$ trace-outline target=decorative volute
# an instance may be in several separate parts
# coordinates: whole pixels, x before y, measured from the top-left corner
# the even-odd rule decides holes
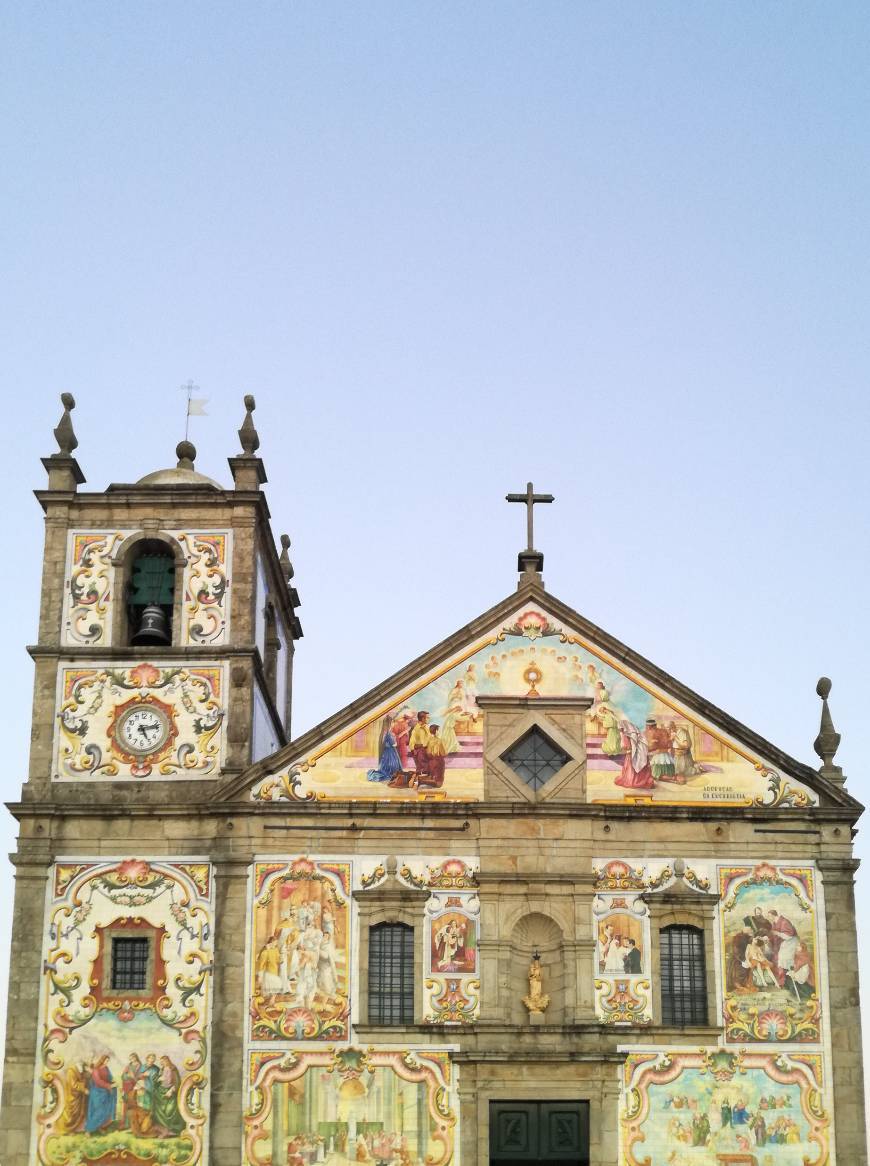
[[[86,480],[73,453],[78,445],[70,414],[75,407],[75,400],[72,394],[64,392],[59,396],[63,407],[63,413],[53,433],[59,447],[58,451],[47,458],[43,458],[42,462],[48,472],[48,486],[49,490],[75,491],[78,485]]]
[[[246,394],[244,400],[246,413],[238,434],[242,449],[241,454],[228,460],[232,472],[236,490],[257,490],[267,480],[262,460],[257,454],[261,441],[253,420],[253,413],[256,407],[254,395]]]
[[[841,767],[834,765],[834,758],[842,737],[835,730],[828,703],[828,698],[833,684],[829,678],[823,677],[817,682],[816,691],[822,702],[820,729],[814,743],[814,750],[822,761],[819,771],[820,775],[840,785],[845,785],[845,778]]]

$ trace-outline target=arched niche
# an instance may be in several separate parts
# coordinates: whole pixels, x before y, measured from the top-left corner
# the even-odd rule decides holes
[[[510,942],[509,1015],[511,1023],[525,1025],[529,1023],[529,1013],[522,1001],[529,992],[529,970],[534,951],[538,952],[543,971],[542,990],[551,1000],[543,1016],[545,1024],[561,1024],[566,1022],[566,991],[567,981],[563,930],[553,918],[541,912],[530,912],[521,917],[512,929]]]

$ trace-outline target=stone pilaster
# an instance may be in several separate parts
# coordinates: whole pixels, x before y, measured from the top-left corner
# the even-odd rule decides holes
[[[247,878],[252,856],[220,858],[215,863],[215,960],[212,1022],[210,1156],[211,1166],[239,1166],[243,1129],[243,1116],[247,1101],[244,1086],[244,1044],[247,1019],[247,989],[245,964],[247,927]]]
[[[858,861],[821,860],[818,864],[823,879],[828,960],[828,984],[832,1055],[833,1081],[828,1083],[827,1098],[833,1100],[836,1154],[838,1163],[850,1166],[868,1166],[864,1103],[857,939],[855,921],[854,874],[858,866]]]
[[[0,1160],[4,1166],[28,1166],[31,1133],[41,981],[41,960],[46,888],[49,869],[48,855],[41,857],[35,854],[25,857],[16,854],[12,860],[15,866],[15,882],[6,1040],[6,1053],[0,1125]]]

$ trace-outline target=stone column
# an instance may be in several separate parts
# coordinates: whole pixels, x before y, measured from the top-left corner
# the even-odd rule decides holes
[[[862,1066],[857,937],[855,923],[854,873],[858,866],[857,860],[831,860],[817,862],[823,879],[828,960],[827,973],[830,1014],[827,1018],[832,1050],[833,1081],[827,1082],[826,1106],[834,1115],[837,1162],[850,1166],[867,1166],[867,1153]]]
[[[43,857],[18,855],[12,857],[15,868],[15,882],[6,1040],[6,1056],[0,1124],[0,1161],[6,1166],[27,1166],[33,1123],[33,1094],[38,1044],[39,1009],[46,886],[50,868],[47,854]]]
[[[252,856],[222,858],[215,861],[215,962],[211,1036],[211,1082],[210,1163],[214,1166],[239,1166],[243,1131],[243,1115],[248,1100],[244,1087],[244,1044],[247,1019],[247,984],[245,963],[247,927],[247,878]]]

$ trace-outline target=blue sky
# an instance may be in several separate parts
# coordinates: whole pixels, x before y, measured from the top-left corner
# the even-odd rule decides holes
[[[817,676],[827,673],[851,791],[866,801],[870,727],[865,686],[868,464],[868,11],[865,4],[215,4],[7,4],[0,12],[2,331],[7,546],[13,553],[2,696],[7,716],[4,798],[15,798],[26,763],[31,667],[22,646],[35,639],[41,524],[30,490],[41,485],[60,390],[76,393],[81,462],[93,489],[169,464],[183,428],[182,382],[192,376],[210,399],[209,416],[192,422],[201,469],[226,481],[244,392],[255,392],[275,526],[292,534],[305,633],[298,655],[295,726],[302,731],[512,590],[523,515],[501,499],[530,479],[558,498],[538,519],[548,585],[555,594],[797,757],[810,761],[818,723]],[[864,943],[870,944],[866,872],[859,875]]]

